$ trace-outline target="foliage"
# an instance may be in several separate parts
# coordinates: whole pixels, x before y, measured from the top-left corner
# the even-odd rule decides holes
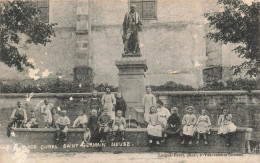
[[[235,80],[230,80],[223,82],[224,81],[219,82],[215,82],[200,89],[201,90],[208,91],[225,90],[245,90],[249,91],[254,90],[260,90],[260,80],[245,79],[239,78]]]
[[[32,2],[26,1],[20,1],[0,1],[0,61],[1,61],[10,67],[16,67],[20,71],[24,71],[24,66],[33,68],[34,67],[27,59],[27,54],[19,54],[19,48],[25,46],[29,44],[34,44],[36,45],[41,44],[45,46],[47,42],[51,42],[51,37],[55,35],[53,28],[54,24],[48,24],[43,22],[39,19],[39,15],[41,12]],[[27,37],[25,41],[22,41],[23,36]]]
[[[30,84],[24,84],[24,82],[17,82],[12,84],[1,82],[0,83],[0,93],[32,93],[30,92],[37,93],[70,93],[85,92],[89,92],[89,93],[94,89],[92,84],[86,85],[85,85],[81,88],[78,87],[78,84],[77,86],[71,81],[62,80],[58,78],[55,80],[49,80],[49,81],[45,83],[35,82],[30,82]],[[95,87],[96,90],[100,92],[105,92],[105,87],[109,87],[110,88],[112,92],[117,92],[117,87],[109,86],[111,85],[101,83]]]
[[[223,44],[232,43],[239,44],[234,50],[238,55],[238,56],[246,59],[248,60],[242,63],[242,64],[237,66],[233,66],[234,74],[237,75],[241,73],[243,69],[246,69],[247,71],[246,75],[250,75],[250,77],[260,75],[260,27],[259,23],[260,15],[260,2],[254,2],[250,5],[248,5],[241,0],[218,0],[218,4],[222,5],[223,11],[210,13],[205,14],[205,16],[209,22],[209,26],[212,27],[212,31],[206,35],[215,42],[221,41]]]
[[[153,91],[191,91],[195,90],[194,88],[188,85],[179,84],[175,82],[171,81],[166,82],[164,85],[156,86],[152,85],[151,87]]]

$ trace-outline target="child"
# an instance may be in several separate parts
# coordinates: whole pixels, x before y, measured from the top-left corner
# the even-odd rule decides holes
[[[209,133],[210,129],[211,122],[209,117],[210,116],[206,115],[206,109],[202,109],[202,115],[199,116],[196,124],[198,134],[197,135],[197,139],[196,144],[199,144],[200,136],[202,134],[203,134],[204,140],[204,144],[206,145],[208,144],[207,137],[207,133]]]
[[[12,128],[13,126],[18,128],[23,127],[23,123],[24,125],[27,121],[27,114],[25,109],[21,108],[22,103],[19,100],[17,103],[17,108],[13,110],[12,114],[11,115],[11,119],[12,121],[8,124],[7,129],[7,136],[10,137],[12,130]]]
[[[236,127],[237,128],[231,120],[232,118],[232,114],[225,114],[224,119],[220,125],[219,129],[218,130],[218,134],[222,134],[226,136],[226,146],[229,146],[231,144],[231,140],[235,131],[236,131]]]
[[[229,114],[228,113],[228,109],[226,108],[222,108],[222,112],[223,114],[219,116],[218,121],[218,126],[220,127],[224,120],[225,115]]]
[[[115,112],[117,113],[118,110],[122,110],[122,115],[125,119],[126,106],[127,107],[124,99],[122,98],[121,93],[117,93],[116,99]]]
[[[192,138],[194,134],[196,129],[195,127],[196,121],[196,117],[193,113],[194,108],[191,106],[187,107],[186,109],[188,112],[188,114],[184,115],[183,119],[182,120],[182,124],[184,125],[183,130],[183,135],[187,138],[189,139],[189,143],[187,144],[192,145]],[[185,139],[184,138],[181,144],[184,144],[185,143]]]
[[[95,90],[93,90],[92,93],[92,95],[90,99],[90,108],[92,109],[96,109],[98,113],[99,116],[101,113],[101,107],[102,105],[100,97],[98,97],[98,92]]]
[[[167,123],[167,121],[171,114],[168,109],[163,106],[163,102],[160,100],[158,100],[157,103],[157,113],[159,116],[159,120],[161,123],[163,128],[165,128]]]
[[[62,133],[63,133],[65,138],[64,137],[64,141],[67,141],[67,135],[68,127],[70,124],[70,120],[67,116],[67,112],[66,110],[62,110],[61,113],[61,117],[59,118],[58,119],[56,122],[58,129],[59,129],[57,133],[57,139],[55,140],[59,141],[61,134]]]
[[[61,116],[57,113],[57,109],[56,108],[52,108],[51,113],[52,111],[52,122],[51,127],[53,128],[57,128],[56,122],[60,117]]]
[[[174,108],[171,108],[171,116],[168,118],[167,123],[165,138],[167,135],[168,134],[172,134],[172,135],[180,132],[181,130],[181,123],[180,118],[178,114],[178,109],[176,107],[172,107]]]
[[[41,108],[40,111],[43,117],[43,121],[45,125],[45,128],[49,128],[52,122],[52,115],[50,109],[51,111],[50,107],[51,109],[51,104],[48,104],[50,103],[46,100],[44,100],[44,104]]]
[[[35,115],[34,111],[31,111],[30,115],[30,119],[29,117],[27,124],[26,122],[26,127],[29,128],[38,128],[39,125]]]
[[[148,125],[147,130],[149,139],[149,143],[152,144],[153,142],[154,139],[159,146],[159,142],[158,139],[162,137],[162,126],[160,122],[159,121],[159,115],[157,114],[155,106],[151,106],[151,109],[150,114],[148,120]]]
[[[117,116],[115,118],[113,125],[113,137],[111,141],[114,141],[115,139],[116,133],[117,131],[121,132],[122,140],[123,141],[125,140],[124,135],[125,128],[126,126],[126,122],[124,117],[122,117],[122,111],[120,110],[117,111]]]
[[[102,114],[99,118],[98,121],[99,129],[99,133],[101,133],[102,137],[100,142],[105,142],[106,139],[107,141],[107,134],[110,129],[110,126],[112,122],[111,116],[108,115],[108,110],[109,109],[105,108]]]
[[[74,122],[73,125],[74,129],[75,127],[80,128],[85,128],[88,121],[87,115],[85,113],[85,109],[82,109],[81,111],[80,109],[79,116]]]
[[[91,115],[87,124],[87,131],[91,130],[90,131],[91,133],[91,137],[90,141],[93,142],[99,142],[98,131],[98,122],[97,124],[98,120],[97,111],[96,109],[92,109],[91,111]]]

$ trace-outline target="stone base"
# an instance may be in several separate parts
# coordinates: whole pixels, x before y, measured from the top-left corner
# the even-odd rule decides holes
[[[120,93],[121,93],[127,104],[127,106],[132,112],[127,112],[126,117],[127,117],[132,113],[132,119],[135,119],[137,122],[142,123],[144,122],[143,116],[141,114],[143,113],[142,98],[145,92],[144,77],[145,77],[144,73],[145,73],[147,69],[146,60],[140,57],[126,57],[116,61],[116,65],[119,70],[119,81],[118,88]]]
[[[127,129],[125,135],[126,141],[111,142],[111,131],[107,143],[90,143],[86,145],[82,144],[85,129],[77,129],[69,128],[68,133],[68,138],[67,142],[61,142],[55,141],[57,129],[50,129],[38,128],[29,130],[29,129],[22,128],[20,129],[15,129],[15,133],[16,137],[11,138],[14,142],[23,144],[29,148],[31,152],[111,152],[111,153],[119,151],[127,153],[128,152],[132,153],[145,152],[170,152],[193,153],[246,153],[250,147],[248,143],[250,139],[250,135],[253,129],[249,128],[238,128],[234,135],[231,143],[232,143],[229,147],[225,146],[225,137],[217,135],[217,128],[211,128],[211,134],[208,135],[208,145],[203,145],[203,139],[202,137],[199,145],[195,145],[196,138],[194,135],[193,141],[193,145],[181,145],[181,142],[177,135],[175,136],[171,136],[166,139],[165,143],[153,147],[148,145],[148,137],[146,129],[139,129],[133,128]]]

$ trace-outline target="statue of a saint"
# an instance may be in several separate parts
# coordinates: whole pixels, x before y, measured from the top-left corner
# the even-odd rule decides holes
[[[124,49],[124,53],[126,54],[130,52],[134,54],[139,53],[140,53],[139,42],[138,32],[142,30],[142,23],[140,20],[140,16],[136,11],[136,5],[132,4],[130,8],[130,12],[127,12],[124,19],[123,26],[123,36]]]

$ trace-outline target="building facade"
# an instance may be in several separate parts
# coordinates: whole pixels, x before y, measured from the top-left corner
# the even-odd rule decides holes
[[[174,81],[186,85],[190,85],[194,87],[199,87],[204,85],[204,83],[231,77],[229,67],[236,64],[240,64],[243,60],[238,58],[236,54],[232,54],[233,45],[223,45],[220,43],[214,43],[204,37],[210,29],[204,16],[204,14],[209,12],[218,11],[217,0],[119,0],[37,0],[37,5],[44,12],[41,16],[44,22],[57,23],[55,27],[56,36],[45,47],[41,46],[35,45],[20,49],[21,53],[27,54],[29,59],[35,66],[34,70],[27,69],[24,73],[20,73],[14,68],[10,68],[0,63],[1,69],[1,81],[29,80],[33,78],[38,80],[43,79],[53,79],[60,78],[67,80],[75,81],[79,84],[83,84],[87,82],[102,83],[107,83],[111,85],[117,86],[118,82],[118,70],[115,65],[115,60],[120,59],[123,51],[122,30],[122,26],[125,13],[129,11],[130,6],[133,2],[137,7],[137,11],[141,16],[143,25],[143,29],[140,33],[140,40],[141,54],[147,61],[148,70],[146,73],[145,85],[161,85],[168,81]]]

